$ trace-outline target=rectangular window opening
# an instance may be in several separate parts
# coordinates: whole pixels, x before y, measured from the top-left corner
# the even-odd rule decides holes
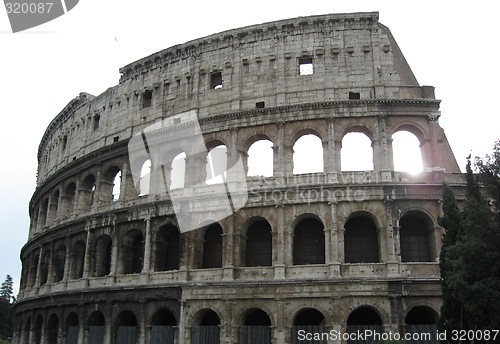
[[[62,143],[62,150],[64,151],[66,149],[67,145],[67,140],[68,140],[67,136],[64,136]]]
[[[349,99],[360,99],[360,93],[358,92],[349,92]]]
[[[222,88],[223,82],[222,77],[222,73],[220,72],[215,72],[211,74],[210,75],[210,88],[213,89],[218,89]]]
[[[255,106],[257,109],[265,108],[265,102],[263,101],[259,101],[261,102],[257,102],[256,101]]]
[[[300,58],[299,61],[299,74],[302,75],[312,75],[313,73],[313,61],[311,57],[306,57],[308,58]]]
[[[93,118],[93,129],[95,130],[99,128],[100,116],[101,115],[95,115]]]
[[[144,108],[151,107],[152,103],[152,90],[148,90],[143,93],[142,98],[143,103],[142,104],[142,108]]]
[[[119,137],[117,136],[113,138],[113,142],[115,142],[115,143],[119,141]]]

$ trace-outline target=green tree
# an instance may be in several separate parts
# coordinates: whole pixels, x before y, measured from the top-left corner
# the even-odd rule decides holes
[[[0,298],[4,300],[6,300],[10,303],[13,297],[13,280],[11,276],[7,275],[5,280],[2,284],[0,288]]]
[[[0,339],[6,339],[12,337],[13,314],[12,310],[13,294],[13,280],[11,276],[7,275],[6,279],[2,284],[0,288]]]
[[[467,172],[466,199],[463,205],[463,211],[459,210],[457,203],[451,190],[445,185],[443,193],[443,217],[439,219],[439,223],[445,228],[440,262],[443,292],[443,304],[440,324],[443,329],[451,330],[462,329],[471,329],[478,330],[500,328],[500,316],[497,311],[500,307],[500,228],[498,212],[494,211],[487,200],[483,197],[478,179],[473,173],[469,156],[466,168]],[[490,192],[495,189],[493,184],[485,185],[484,190]],[[489,160],[481,166],[478,162],[479,170],[491,165]],[[498,178],[488,182],[498,182]],[[491,174],[485,177],[491,179]]]

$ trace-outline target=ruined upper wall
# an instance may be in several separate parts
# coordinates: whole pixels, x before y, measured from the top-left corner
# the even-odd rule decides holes
[[[378,22],[378,12],[348,14],[333,14],[298,18],[256,25],[220,33],[172,47],[139,60],[120,69],[121,76],[119,84],[96,97],[83,93],[68,104],[47,128],[39,148],[38,184],[68,164],[98,150],[129,139],[132,135],[156,121],[184,111],[196,109],[200,117],[246,111],[260,107],[279,107],[318,102],[340,102],[409,99],[428,99],[423,101],[435,102],[433,88],[419,86],[389,30]],[[301,75],[299,65],[312,63],[313,74]]]

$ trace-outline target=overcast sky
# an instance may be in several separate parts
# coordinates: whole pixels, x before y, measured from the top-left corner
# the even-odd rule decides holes
[[[498,60],[499,27],[498,22],[497,1],[352,1],[233,1],[168,1],[82,0],[75,8],[62,17],[28,31],[12,34],[5,11],[0,10],[0,94],[2,133],[0,140],[1,167],[0,172],[0,282],[10,273],[18,286],[20,271],[19,251],[27,239],[29,219],[28,204],[35,187],[38,145],[47,126],[66,104],[82,91],[97,95],[118,83],[120,67],[170,46],[229,29],[281,19],[320,14],[380,11],[380,23],[389,27],[420,84],[436,86],[436,98],[442,99],[440,124],[444,128],[461,169],[468,154],[483,156],[491,151],[494,140],[500,138],[500,111],[494,104],[499,95],[500,67]]]

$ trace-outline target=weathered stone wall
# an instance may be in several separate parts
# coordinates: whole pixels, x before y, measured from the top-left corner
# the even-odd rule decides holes
[[[254,325],[256,315],[270,327],[275,343],[290,343],[296,326],[306,325],[302,318],[312,316],[326,330],[349,331],[348,326],[360,325],[351,316],[359,311],[377,320],[385,331],[401,332],[413,322],[406,316],[416,309],[422,323],[434,325],[441,303],[438,259],[443,231],[436,221],[441,214],[440,200],[444,181],[454,187],[459,199],[463,193],[463,179],[439,121],[439,103],[431,86],[419,86],[389,30],[378,22],[377,12],[297,18],[228,31],[175,46],[123,67],[119,84],[96,97],[83,93],[69,103],[48,127],[39,147],[38,185],[30,203],[31,222],[28,241],[21,253],[23,268],[20,292],[16,308],[16,343],[65,342],[70,332],[67,324],[77,319],[78,343],[88,343],[102,326],[105,343],[116,343],[121,327],[135,327],[138,343],[149,343],[154,326],[175,327],[176,343],[193,343],[201,325],[211,325],[216,317],[221,343],[237,343],[245,325]],[[176,115],[193,109],[197,114],[207,149],[225,144],[229,162],[241,158],[247,171],[250,145],[264,139],[272,142],[273,175],[227,182],[233,188],[244,182],[250,195],[245,207],[232,214],[224,214],[221,205],[228,195],[205,183],[206,154],[186,158],[185,185],[175,193],[187,196],[203,192],[210,195],[205,211],[189,209],[193,226],[204,224],[213,217],[224,218],[213,225],[180,234],[170,193],[138,194],[136,161],[131,161],[127,148],[130,138],[152,124],[164,121],[181,126],[186,119]],[[394,171],[392,135],[401,130],[412,132],[419,139],[424,172],[417,175]],[[351,132],[363,132],[372,142],[373,170],[348,172],[342,169],[341,150],[343,136]],[[294,143],[308,133],[322,140],[323,171],[308,175],[294,174]],[[165,151],[167,172],[151,167],[150,180],[168,179],[175,151]],[[251,252],[269,256],[269,263],[251,265]],[[300,63],[312,62],[313,74],[300,76]],[[266,237],[252,247],[252,230],[262,230]],[[119,196],[113,194],[114,177],[121,172]],[[213,247],[206,244],[217,230]],[[139,156],[140,164],[148,157]]]

